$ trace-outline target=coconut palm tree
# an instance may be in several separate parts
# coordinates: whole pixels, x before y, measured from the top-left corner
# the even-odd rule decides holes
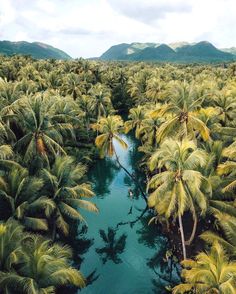
[[[142,122],[145,118],[145,112],[142,106],[138,105],[136,108],[132,108],[129,113],[129,117],[128,115],[129,120],[125,122],[125,131],[127,134],[130,130],[135,129],[135,137],[138,138],[139,138],[139,134]]]
[[[166,98],[165,83],[157,77],[152,77],[154,78],[150,78],[147,83],[147,87],[146,94],[147,98],[154,102],[162,101]]]
[[[163,171],[152,176],[148,184],[148,187],[151,192],[148,199],[149,206],[154,208],[161,215],[165,215],[166,219],[171,217],[175,218],[178,217],[179,225],[180,229],[184,260],[186,257],[185,240],[182,219],[184,212],[189,210],[193,213],[194,224],[191,236],[187,244],[191,243],[195,235],[197,224],[197,210],[199,210],[200,214],[204,214],[207,209],[207,194],[211,194],[211,193],[207,180],[198,170],[199,167],[203,167],[206,162],[206,155],[204,151],[197,148],[195,143],[186,139],[180,142],[172,139],[166,139],[160,146],[160,148],[150,157],[149,165],[151,172],[160,169]],[[205,195],[203,192],[203,187],[205,190]]]
[[[65,122],[61,115],[59,119],[55,114],[55,105],[60,98],[56,97],[50,97],[46,95],[39,95],[39,94],[32,97],[26,97],[20,100],[16,109],[19,125],[23,134],[18,140],[15,145],[16,150],[23,153],[24,157],[24,160],[28,161],[32,160],[36,156],[44,157],[46,158],[50,155],[55,158],[58,154],[66,154],[62,146],[63,144],[63,136],[73,137],[73,128],[71,124]]]
[[[137,181],[134,177],[121,163],[115,149],[114,142],[115,140],[122,148],[127,149],[128,147],[127,143],[119,136],[124,130],[124,125],[123,121],[120,116],[114,115],[116,116],[110,116],[102,118],[98,121],[98,123],[93,125],[93,128],[99,132],[100,133],[102,133],[96,137],[95,143],[99,150],[100,150],[100,155],[103,159],[106,155],[111,157],[115,155],[116,160],[119,165],[127,174],[130,178],[136,182],[142,195],[146,202],[146,196],[142,189],[141,185]]]
[[[52,229],[52,239],[55,240],[57,230],[68,236],[69,230],[69,225],[67,219],[73,219],[80,220],[85,222],[85,220],[77,208],[81,208],[93,212],[98,212],[96,205],[81,198],[89,198],[93,196],[93,192],[92,192],[89,184],[81,183],[81,180],[85,173],[86,168],[80,164],[77,164],[73,158],[68,156],[57,157],[53,165],[50,169],[43,169],[41,173],[43,179],[45,183],[45,192],[47,196],[48,206],[45,211],[47,219],[49,218]]]
[[[190,85],[185,82],[183,83],[175,82],[170,86],[169,95],[169,102],[163,105],[161,112],[153,112],[152,116],[160,115],[166,117],[166,122],[162,124],[160,128],[157,136],[159,141],[160,141],[167,137],[172,135],[176,136],[176,133],[181,138],[187,136],[191,138],[195,138],[195,132],[198,132],[205,141],[209,139],[209,130],[203,122],[198,118],[197,114],[197,110],[199,110],[205,97],[203,96],[198,97],[198,94],[193,84]]]
[[[157,117],[153,118],[149,115],[149,112],[147,112],[145,116],[147,118],[143,119],[143,120],[139,129],[138,134],[142,139],[143,141],[148,142],[149,145],[154,146],[155,149],[157,146],[157,136],[158,130],[160,126],[163,121],[163,119]]]
[[[223,163],[218,165],[217,170],[218,174],[221,176],[227,176],[226,181],[227,184],[226,185],[223,189],[222,191],[224,192],[232,190],[236,187],[235,170],[236,172],[236,162],[234,161],[236,158],[236,153],[235,149],[236,145],[236,141],[235,140],[232,144],[227,147],[223,149],[222,154],[223,156],[229,158],[227,159],[230,159]]]
[[[236,92],[226,88],[222,90],[217,92],[216,93],[213,98],[212,101],[213,106],[217,108],[219,110],[219,114],[218,118],[223,126],[229,126],[231,122],[235,120],[236,114]]]
[[[2,201],[5,200],[2,204],[5,208],[7,212],[8,218],[13,217],[23,224],[27,228],[33,230],[47,230],[48,228],[47,221],[41,217],[37,217],[37,212],[42,211],[47,203],[44,198],[45,197],[41,198],[40,191],[43,185],[42,179],[29,176],[28,170],[24,168],[19,165],[18,166],[12,165],[12,167],[6,171],[4,173],[0,178],[0,196]]]
[[[86,95],[82,95],[80,99],[79,99],[77,103],[78,103],[80,109],[82,110],[83,114],[82,116],[86,127],[87,133],[89,133],[90,124],[92,120],[93,116],[93,102],[90,97],[91,96]]]
[[[95,114],[98,120],[102,117],[100,116],[105,116],[108,114],[109,110],[110,107],[111,109],[111,102],[110,97],[111,99],[111,94],[110,90],[99,83],[96,83],[88,92],[88,94],[92,96],[93,101],[92,106],[93,104],[93,111]]]
[[[148,79],[150,78],[151,72],[146,69],[145,69],[140,70],[139,68],[135,74],[130,76],[127,83],[128,92],[132,98],[133,98],[136,103],[136,105],[141,104],[141,105],[148,101],[146,94]]]
[[[82,86],[82,83],[79,76],[77,74],[73,73],[70,73],[66,75],[63,85],[64,93],[67,95],[71,95],[75,101],[79,96],[80,98],[83,92],[84,94],[84,90]]]
[[[21,261],[22,258],[21,243],[25,236],[23,233],[23,227],[18,225],[17,222],[11,219],[12,220],[9,220],[5,223],[1,223],[0,226],[0,277],[3,272],[10,272],[13,267],[13,265]],[[2,289],[4,288],[0,286],[1,290]],[[1,281],[0,284],[1,286]]]
[[[105,158],[103,157],[107,155],[110,156],[116,155],[116,151],[114,145],[114,141],[115,141],[123,148],[127,150],[128,146],[124,140],[119,136],[124,130],[124,125],[123,121],[120,116],[116,115],[114,116],[110,116],[101,118],[98,122],[98,123],[93,125],[93,129],[99,131],[97,132],[102,133],[96,138],[95,143],[96,145],[99,149],[101,158]]]
[[[79,287],[84,287],[85,285],[84,279],[80,272],[70,266],[70,260],[72,256],[70,248],[67,246],[61,246],[56,244],[52,245],[50,241],[36,235],[32,236],[23,233],[22,227],[15,222],[9,221],[0,225],[0,289],[4,290],[4,293],[33,293],[37,294],[44,293],[56,293],[56,289],[64,285],[73,285]]]
[[[235,205],[234,203],[229,206],[230,210],[227,211],[230,213],[232,210],[233,216],[229,214],[227,213],[216,211],[214,214],[217,220],[217,226],[220,230],[220,234],[218,234],[212,231],[207,231],[201,234],[201,238],[209,244],[213,245],[212,244],[217,241],[224,249],[231,257],[235,259],[236,255],[236,233],[235,235],[236,227],[236,218]]]
[[[214,293],[219,294],[223,293],[234,294],[236,287],[236,262],[231,261],[224,251],[222,247],[219,243],[214,243],[209,252],[201,252],[196,256],[195,260],[185,260],[181,263],[184,267],[182,274],[184,281],[184,283],[177,286],[173,288],[173,294],[190,293],[192,292],[198,294],[207,294]]]

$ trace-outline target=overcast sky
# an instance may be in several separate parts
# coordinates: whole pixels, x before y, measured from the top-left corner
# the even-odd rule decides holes
[[[63,50],[73,57],[90,57],[99,56],[112,45],[120,43],[145,42],[167,43],[181,41],[196,42],[194,41],[208,40],[218,47],[227,47],[236,46],[236,0],[113,0],[0,0],[0,40],[22,41],[42,41]]]

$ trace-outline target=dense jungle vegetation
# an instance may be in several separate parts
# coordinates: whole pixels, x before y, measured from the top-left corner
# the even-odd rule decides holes
[[[183,65],[105,62],[78,60],[61,61],[51,60],[34,60],[29,57],[0,57],[0,265],[0,288],[3,293],[55,293],[62,287],[73,285],[79,288],[86,287],[86,280],[77,268],[72,266],[73,253],[66,240],[76,222],[86,222],[83,216],[83,210],[88,210],[92,213],[99,213],[99,207],[93,204],[94,193],[85,175],[92,163],[100,157],[113,156],[121,167],[114,145],[114,140],[126,150],[127,145],[120,135],[133,131],[140,143],[139,152],[143,155],[139,167],[146,173],[147,183],[146,191],[141,182],[137,184],[144,199],[153,213],[150,223],[160,223],[180,245],[176,253],[182,264],[182,282],[171,290],[175,293],[236,293],[236,202],[235,198],[236,176],[236,64],[224,66],[196,65]],[[197,250],[192,248],[200,239],[205,243]],[[126,170],[132,181],[138,180]],[[129,114],[126,121],[122,120],[123,114]],[[185,230],[186,223],[191,225],[191,230]]]

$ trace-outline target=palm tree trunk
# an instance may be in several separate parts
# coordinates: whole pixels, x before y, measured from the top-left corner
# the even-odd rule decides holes
[[[140,184],[130,172],[121,164],[118,156],[114,148],[114,152],[116,159],[116,160],[119,165],[127,174],[136,184],[138,187],[141,193],[141,194],[147,204],[147,197],[142,188]]]
[[[185,240],[183,226],[182,221],[182,217],[180,213],[178,213],[178,217],[180,230],[181,236],[182,247],[183,253],[183,258],[186,259],[186,253]]]
[[[189,245],[187,246],[191,245],[191,244],[194,239],[196,232],[198,220],[195,209],[193,206],[193,218],[194,222],[192,232],[190,237],[189,240],[188,239],[185,243],[185,245]]]

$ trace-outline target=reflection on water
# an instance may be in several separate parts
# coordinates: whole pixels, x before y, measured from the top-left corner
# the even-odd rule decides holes
[[[89,180],[93,183],[93,187],[96,195],[93,200],[99,208],[99,215],[86,212],[84,214],[88,224],[88,231],[84,233],[84,237],[93,242],[89,244],[88,252],[83,252],[83,261],[80,268],[81,272],[88,278],[88,286],[77,293],[88,294],[130,294],[169,293],[165,287],[170,283],[167,279],[173,279],[173,276],[177,276],[175,268],[166,257],[168,250],[168,243],[166,239],[155,224],[148,226],[148,222],[150,218],[150,213],[146,207],[146,203],[141,196],[138,189],[130,180],[121,168],[120,170],[112,159],[104,159],[97,162],[90,171]],[[115,146],[120,160],[131,173],[134,173],[136,178],[145,186],[143,175],[139,172],[136,148],[136,143],[132,137],[128,136],[124,136],[125,141],[129,144],[129,150],[121,150],[119,146]],[[130,188],[134,194],[130,197]],[[81,232],[80,226],[77,231]]]
[[[120,169],[114,161],[109,158],[106,158],[100,161],[99,160],[99,164],[94,165],[92,169],[93,169],[91,173],[90,179],[93,184],[93,190],[97,197],[99,197],[103,198],[110,193],[110,184],[113,180],[116,174],[119,170]]]
[[[105,244],[105,246],[101,248],[96,248],[96,251],[100,256],[103,263],[104,264],[109,260],[113,261],[116,264],[123,262],[119,256],[124,250],[126,243],[127,234],[122,234],[121,236],[116,238],[116,235],[117,229],[115,230],[109,227],[108,229],[108,233],[106,234],[104,230],[100,230],[99,233]]]

